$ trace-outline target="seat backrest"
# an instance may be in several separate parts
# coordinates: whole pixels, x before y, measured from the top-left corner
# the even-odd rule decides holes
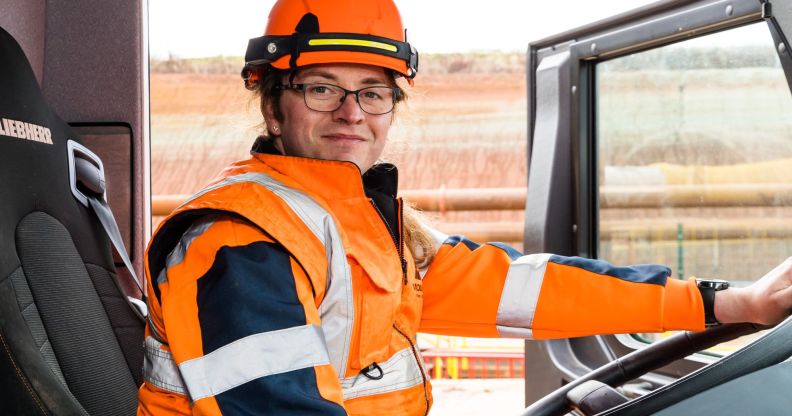
[[[143,320],[130,309],[117,280],[110,244],[94,214],[73,196],[69,173],[69,141],[80,142],[73,130],[52,111],[43,98],[34,74],[21,48],[9,33],[0,28],[0,414],[54,414],[131,415],[135,413],[142,369]]]

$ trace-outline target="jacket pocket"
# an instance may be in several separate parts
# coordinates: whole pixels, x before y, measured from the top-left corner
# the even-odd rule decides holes
[[[359,265],[353,264],[352,268],[356,283],[355,288],[356,292],[355,296],[360,298],[355,304],[359,306],[355,318],[359,323],[358,337],[359,341],[358,357],[360,367],[366,367],[373,363],[383,362],[388,359],[392,328],[399,303],[400,292],[388,291],[378,286]],[[394,279],[400,279],[400,276],[393,276]]]

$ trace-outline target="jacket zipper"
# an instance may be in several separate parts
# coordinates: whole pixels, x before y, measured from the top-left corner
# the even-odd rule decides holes
[[[414,357],[419,368],[419,371],[421,375],[423,384],[426,409],[424,416],[428,415],[430,406],[429,401],[427,389],[427,380],[426,375],[423,369],[423,366],[418,355],[415,345],[409,337],[396,326],[395,322],[393,325],[394,329],[406,339],[409,344]]]
[[[396,199],[398,207],[398,213],[397,211],[399,233],[398,236],[388,223],[385,217],[371,197],[369,200],[371,204],[380,217],[384,224],[388,230],[398,254],[402,271],[403,283],[406,286],[408,282],[407,275],[407,264],[404,257],[403,246],[403,241],[401,237],[403,216],[402,203],[401,199]]]

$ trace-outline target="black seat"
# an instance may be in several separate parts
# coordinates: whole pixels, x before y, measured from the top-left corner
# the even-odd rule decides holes
[[[47,106],[29,63],[17,42],[0,27],[0,415],[50,414],[55,415],[131,415],[135,413],[138,387],[141,383],[144,319],[132,309],[117,278],[109,239],[90,208],[73,195],[69,154],[80,148],[78,136]]]

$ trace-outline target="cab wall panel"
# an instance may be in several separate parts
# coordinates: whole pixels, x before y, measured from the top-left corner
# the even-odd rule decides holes
[[[44,61],[45,29],[45,17],[46,9],[45,0],[3,0],[0,4],[0,26],[10,33],[20,44],[33,68],[40,84],[42,80]]]

